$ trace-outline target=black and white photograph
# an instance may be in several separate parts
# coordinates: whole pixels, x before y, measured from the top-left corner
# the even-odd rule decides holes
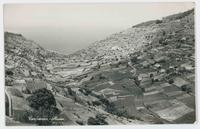
[[[3,65],[4,69],[4,79],[5,83],[1,85],[4,89],[4,97],[5,110],[3,115],[5,119],[5,126],[87,126],[94,125],[98,126],[115,125],[136,125],[193,124],[197,121],[196,94],[196,76],[195,72],[196,68],[195,43],[196,41],[195,2],[163,2],[97,3],[4,3],[3,9],[4,61]]]

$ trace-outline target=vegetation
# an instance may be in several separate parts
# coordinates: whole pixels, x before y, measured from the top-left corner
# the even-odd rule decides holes
[[[79,91],[83,93],[83,94],[87,96],[92,93],[92,91],[86,87],[82,88],[80,88]]]
[[[6,70],[6,75],[8,75],[13,76],[14,74],[12,71],[8,70]]]
[[[181,90],[187,92],[187,93],[191,93],[192,91],[191,87],[190,87],[187,85],[183,85],[181,88]]]
[[[173,78],[172,80],[171,78],[168,83],[171,84],[175,83],[174,82]]]
[[[91,117],[89,117],[87,124],[90,125],[107,125],[109,124],[105,121],[106,117],[102,114],[97,114],[95,118]]]
[[[27,98],[28,103],[29,101],[29,106],[33,108],[33,111],[29,111],[27,114],[28,117],[31,117],[36,119],[36,121],[35,122],[40,125],[51,125],[52,123],[52,118],[53,118],[60,113],[56,106],[56,101],[52,93],[48,90],[44,88],[42,89],[36,90],[32,95]]]
[[[72,90],[70,87],[67,87],[68,92],[70,96],[75,96],[76,93],[73,91]]]
[[[13,86],[14,80],[12,78],[6,77],[5,80],[5,85],[8,86]]]
[[[99,101],[94,101],[92,102],[93,106],[100,106],[102,103]]]
[[[80,125],[84,125],[83,121],[77,120],[76,123]]]
[[[109,103],[106,107],[106,109],[105,110],[110,113],[118,116],[127,116],[127,112],[126,111],[118,110],[114,104],[115,103]]]
[[[162,23],[162,20],[156,20],[156,22],[154,23],[158,24]]]

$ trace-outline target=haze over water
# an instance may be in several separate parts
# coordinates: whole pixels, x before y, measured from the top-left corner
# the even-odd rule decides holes
[[[86,47],[90,44],[98,40],[103,39],[112,34],[126,29],[131,27],[136,24],[150,20],[161,19],[162,17],[181,12],[188,10],[194,7],[194,3],[139,3],[107,4],[8,4],[4,5],[4,30],[9,32],[20,33],[27,38],[35,41],[43,47],[51,50],[61,52],[59,53],[69,54]]]

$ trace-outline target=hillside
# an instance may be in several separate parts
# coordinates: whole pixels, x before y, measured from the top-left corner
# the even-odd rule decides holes
[[[60,118],[64,118],[64,121],[55,124],[70,125],[76,125],[81,123],[86,124],[89,117],[94,117],[98,114],[102,114],[108,118],[106,118],[109,124],[119,124],[144,123],[136,120],[128,120],[124,118],[118,118],[115,116],[106,112],[103,109],[99,109],[90,105],[94,101],[99,99],[92,96],[84,95],[84,93],[78,92],[76,88],[70,88],[69,83],[71,81],[75,82],[75,78],[70,79],[62,76],[56,72],[56,68],[60,64],[70,68],[75,67],[68,65],[62,63],[65,62],[65,55],[61,55],[44,49],[33,41],[28,40],[20,34],[16,34],[8,32],[5,32],[5,87],[6,91],[10,96],[12,100],[13,112],[13,117],[6,117],[6,125],[36,125],[32,123],[24,123],[24,118],[25,112],[31,110],[26,99],[29,96],[35,91],[42,88],[46,88],[51,91],[56,99],[58,109],[62,112],[59,115]]]
[[[20,121],[17,114],[27,110],[31,110],[26,99],[35,89],[46,88],[53,92],[58,108],[61,112],[58,117],[65,119],[59,124],[68,125],[81,125],[89,124],[88,120],[92,117],[96,119],[104,118],[108,124],[127,124],[170,123],[193,123],[195,120],[195,40],[194,29],[194,10],[190,10],[185,12],[165,17],[161,20],[155,20],[142,23],[134,26],[128,29],[112,35],[102,40],[96,42],[84,49],[70,55],[63,55],[53,52],[44,49],[32,41],[25,39],[21,34],[5,33],[5,73],[6,89],[14,100],[13,107],[16,113],[12,119],[8,118],[8,125],[17,124],[11,120]]]

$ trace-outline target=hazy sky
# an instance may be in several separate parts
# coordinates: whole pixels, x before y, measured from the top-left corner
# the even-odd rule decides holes
[[[5,31],[19,33],[23,34],[26,38],[31,39],[35,41],[39,44],[45,48],[61,52],[67,54],[71,53],[87,46],[95,41],[100,40],[114,33],[121,31],[141,22],[162,18],[162,17],[176,13],[185,11],[194,7],[194,3],[124,3],[122,4],[8,4],[4,5],[4,25]]]

